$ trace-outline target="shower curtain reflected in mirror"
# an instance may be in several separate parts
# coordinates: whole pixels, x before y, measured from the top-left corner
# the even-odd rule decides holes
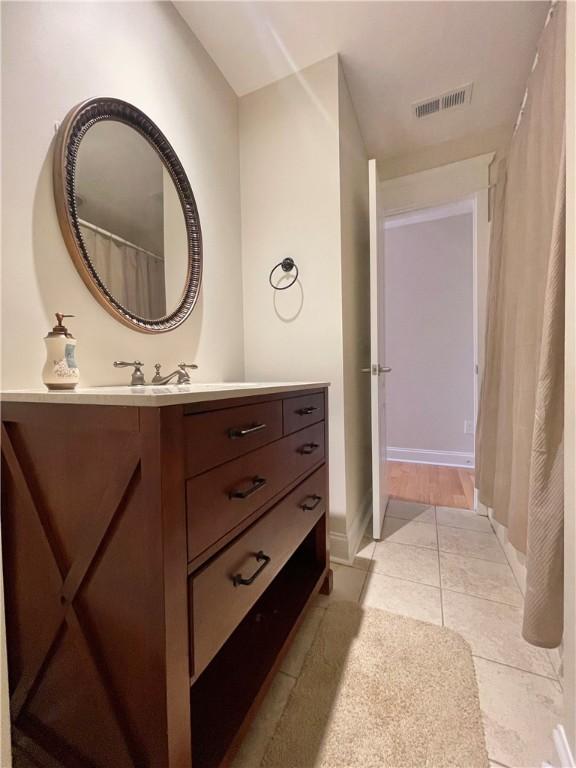
[[[164,260],[145,250],[125,242],[111,234],[95,228],[87,222],[82,222],[80,227],[88,255],[105,286],[118,302],[135,314],[146,319],[157,319],[166,315],[166,298]]]

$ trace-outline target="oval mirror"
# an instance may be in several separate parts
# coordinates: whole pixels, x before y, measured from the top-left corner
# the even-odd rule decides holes
[[[86,285],[98,301],[121,322],[142,332],[163,332],[177,327],[190,315],[198,296],[202,269],[202,244],[199,218],[191,186],[176,153],[156,125],[136,107],[118,99],[98,98],[84,102],[71,110],[59,130],[54,167],[54,189],[59,221],[70,254]]]

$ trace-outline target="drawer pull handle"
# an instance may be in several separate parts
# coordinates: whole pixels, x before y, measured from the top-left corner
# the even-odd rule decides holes
[[[296,413],[303,416],[308,415],[318,410],[318,406],[309,406],[297,410]]]
[[[319,505],[322,500],[321,496],[314,494],[308,498],[312,499],[313,504],[309,504],[305,502],[301,505],[301,509],[307,511],[311,511],[315,509]]]
[[[251,486],[245,490],[234,490],[229,493],[229,499],[245,499],[265,486],[268,480],[258,477],[254,477]]]
[[[298,449],[298,452],[303,455],[307,455],[311,454],[319,448],[319,444],[312,442],[304,445]]]
[[[228,434],[230,439],[234,439],[246,436],[262,430],[268,426],[264,423],[256,424],[249,427],[241,428],[233,428],[229,430]]]
[[[271,561],[270,555],[269,557],[261,550],[255,555],[256,561],[262,563],[252,575],[248,578],[243,578],[241,574],[233,575],[233,583],[235,587],[241,585],[251,585]]]

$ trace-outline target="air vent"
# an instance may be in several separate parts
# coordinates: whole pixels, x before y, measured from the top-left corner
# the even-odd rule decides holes
[[[414,105],[415,109],[415,113],[417,118],[422,118],[430,115],[440,111],[440,101],[439,97],[434,99],[430,100]]]
[[[415,117],[419,119],[430,116],[445,110],[462,107],[470,103],[472,94],[472,82],[458,88],[431,98],[417,102],[413,104],[413,110]]]

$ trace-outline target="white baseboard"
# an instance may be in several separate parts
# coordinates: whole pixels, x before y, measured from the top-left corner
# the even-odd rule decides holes
[[[403,448],[387,446],[387,459],[390,461],[396,461],[410,463],[417,463],[459,467],[474,468],[474,454],[466,452],[445,451]]]
[[[352,562],[359,548],[363,537],[372,514],[372,488],[366,493],[361,506],[361,512],[354,520],[348,534],[350,546],[349,550],[350,554],[350,561]]]
[[[523,595],[526,593],[526,574],[525,555],[514,548],[508,539],[508,533],[507,528],[496,521],[493,515],[492,509],[488,508],[488,516],[493,529],[503,548],[506,557]]]
[[[569,741],[563,725],[557,725],[552,734],[555,747],[559,760],[559,765],[563,768],[576,768],[576,761],[571,751]],[[550,763],[543,763],[543,768],[551,768]]]
[[[330,560],[333,561],[344,564],[349,564],[349,557],[348,555],[349,551],[348,536],[344,533],[331,531],[329,534]]]
[[[361,508],[361,512],[353,521],[346,533],[338,532],[330,532],[329,536],[330,542],[330,559],[335,562],[350,565],[353,561],[363,537],[372,513],[372,508],[371,504],[372,496],[371,488],[365,496]]]
[[[474,491],[475,495],[475,510],[478,515],[486,517],[490,517],[490,511],[488,507],[487,507],[478,500],[478,491],[475,487]]]
[[[561,645],[556,648],[548,649],[548,652],[553,666],[556,673],[558,677],[562,680],[564,676],[564,666],[563,661],[564,647],[562,642]]]
[[[526,589],[526,573],[525,556],[514,548],[508,539],[507,528],[496,521],[493,515],[493,510],[480,503],[478,510],[479,514],[487,514],[493,529],[503,548],[506,558],[513,572],[514,576],[524,597]],[[556,673],[559,678],[563,678],[563,644],[556,648],[547,649],[549,657]]]

